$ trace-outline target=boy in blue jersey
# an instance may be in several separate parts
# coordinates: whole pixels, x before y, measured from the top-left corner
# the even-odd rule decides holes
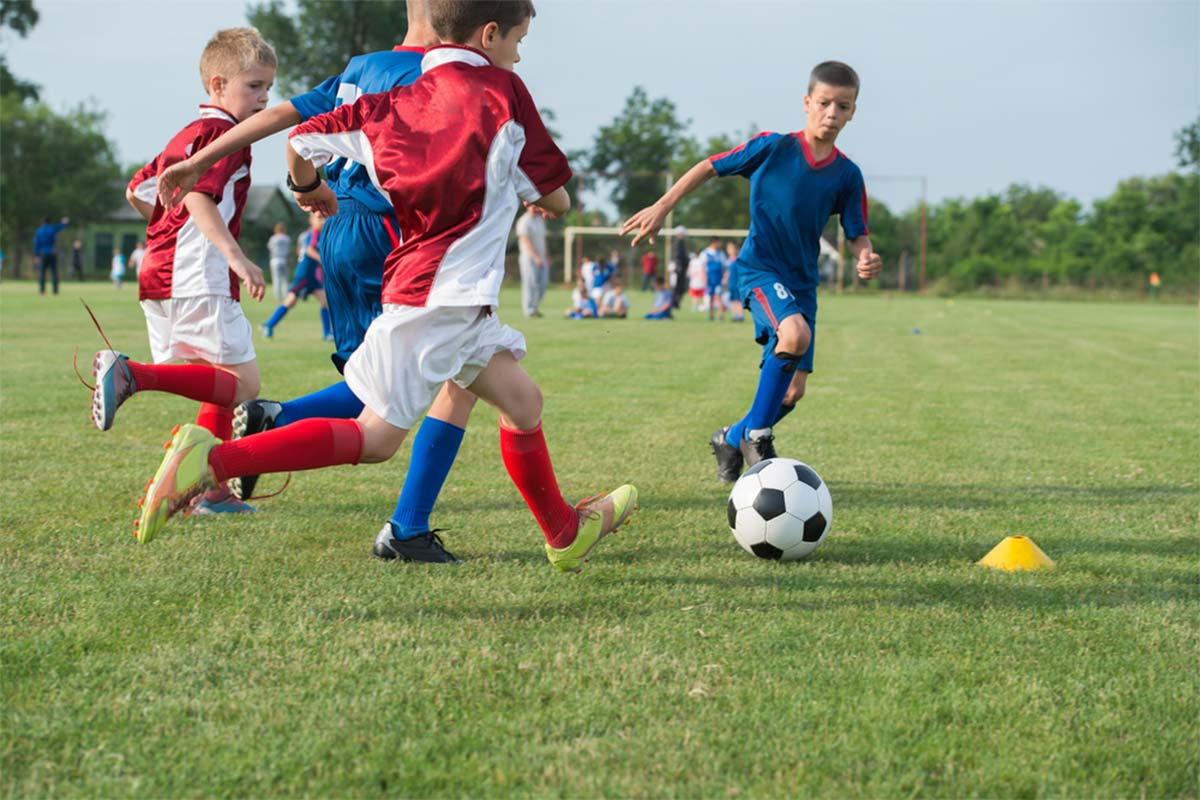
[[[398,229],[391,206],[377,191],[364,165],[338,158],[324,169],[330,185],[290,186],[302,208],[329,216],[319,241],[326,292],[337,351],[331,357],[339,371],[361,342],[371,321],[381,313],[383,262],[398,242]],[[180,202],[202,173],[226,154],[366,95],[413,83],[419,77],[425,49],[440,42],[428,19],[427,0],[407,1],[408,30],[400,47],[353,57],[340,75],[331,77],[307,93],[256,114],[192,156],[162,172],[157,179],[160,198],[167,207]],[[413,442],[412,458],[394,514],[377,536],[372,552],[379,558],[442,563],[456,562],[430,527],[429,516],[458,452],[476,396],[452,382],[447,382],[429,409]],[[365,406],[342,381],[316,392],[284,403],[260,399],[238,406],[234,416],[235,439],[310,418],[356,418]],[[231,481],[231,488],[241,498],[250,497],[259,476],[249,475]]]
[[[751,180],[751,229],[738,255],[739,289],[754,321],[756,340],[764,346],[759,382],[751,408],[743,418],[716,431],[710,440],[721,481],[734,482],[745,467],[776,456],[772,430],[804,394],[807,378],[812,371],[817,304],[819,240],[829,216],[838,213],[861,279],[878,277],[882,260],[873,250],[867,228],[867,197],[861,170],[835,147],[836,137],[854,115],[860,82],[854,70],[840,62],[826,61],[813,68],[803,103],[806,116],[805,130],[790,134],[764,133],[729,152],[717,154],[695,165],[653,205],[638,212],[623,223],[622,234],[635,232],[632,245],[654,237],[677,202],[715,176],[740,175]]]
[[[716,307],[720,307],[720,317],[723,322],[725,315],[725,308],[722,295],[726,274],[727,264],[720,246],[720,238],[713,237],[702,254],[705,260],[706,282],[706,292],[708,300],[709,321],[715,320]]]

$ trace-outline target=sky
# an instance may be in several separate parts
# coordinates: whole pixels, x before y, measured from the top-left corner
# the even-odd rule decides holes
[[[563,150],[591,147],[598,130],[620,113],[633,87],[642,85],[652,98],[670,98],[696,138],[761,130],[793,131],[803,127],[802,99],[812,64],[829,59],[845,60],[859,72],[862,85],[856,116],[837,141],[839,148],[863,168],[870,194],[900,212],[919,201],[923,177],[929,202],[1001,192],[1013,182],[1048,187],[1087,205],[1110,194],[1122,178],[1165,173],[1175,168],[1175,133],[1200,117],[1200,2],[1117,2],[1075,1],[809,2],[775,0],[539,0],[518,68],[540,108],[553,110]],[[40,85],[43,99],[60,112],[86,101],[107,112],[106,131],[122,163],[148,160],[192,117],[203,96],[197,70],[199,54],[215,29],[245,24],[245,2],[225,0],[35,0],[41,21],[25,40],[5,31],[0,41],[14,75]],[[283,133],[254,146],[254,181],[283,184]]]

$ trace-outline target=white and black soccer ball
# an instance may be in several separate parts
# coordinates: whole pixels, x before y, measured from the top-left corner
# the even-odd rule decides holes
[[[813,552],[823,542],[832,525],[832,501],[827,485],[811,467],[793,459],[775,458],[763,460],[745,472],[734,485],[729,498],[727,510],[729,524],[734,537],[745,550],[761,558],[787,561],[801,559]]]

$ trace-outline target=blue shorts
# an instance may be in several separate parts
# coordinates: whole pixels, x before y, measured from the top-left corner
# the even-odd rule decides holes
[[[370,324],[382,311],[381,300],[384,260],[399,243],[397,225],[393,215],[377,213],[356,200],[338,197],[338,213],[326,220],[319,243],[325,280],[325,289],[338,358],[348,359],[361,343]]]
[[[706,294],[710,297],[720,294],[722,289],[722,275],[718,273],[719,274],[714,275],[710,273],[707,275]]]
[[[751,312],[757,342],[763,346],[763,360],[776,351],[778,325],[786,318],[795,314],[802,314],[811,332],[810,344],[797,365],[797,369],[808,372],[813,372],[817,304],[815,289],[794,292],[779,281],[745,288],[745,305]]]
[[[297,265],[293,281],[288,291],[295,294],[301,300],[307,299],[314,291],[324,288],[317,271],[320,265],[315,259],[305,257],[300,259]]]

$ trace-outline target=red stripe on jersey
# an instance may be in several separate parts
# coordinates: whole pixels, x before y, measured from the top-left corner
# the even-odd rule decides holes
[[[381,218],[394,248],[399,246],[400,241],[393,222],[391,218],[387,215],[383,215]]]
[[[793,134],[798,140],[801,146],[803,154],[811,169],[820,169],[833,163],[841,154],[835,146],[830,155],[818,162],[814,158],[813,154],[804,132],[800,131]]]
[[[745,142],[730,150],[709,156],[707,160],[711,163],[712,162],[743,150],[749,142],[761,137],[766,136],[773,135],[772,131],[765,131],[758,134]]]

